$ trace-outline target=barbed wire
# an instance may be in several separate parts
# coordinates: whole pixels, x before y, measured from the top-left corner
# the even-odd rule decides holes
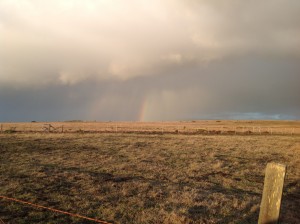
[[[0,198],[5,199],[11,201],[18,202],[24,204],[32,206],[30,207],[35,207],[52,211],[53,212],[55,212],[67,215],[74,217],[85,219],[91,221],[92,221],[103,224],[111,224],[111,223],[104,221],[88,217],[77,214],[72,213],[48,207],[36,204],[29,202],[14,198],[4,196],[0,195]],[[0,218],[0,223],[2,224],[6,224],[1,220]]]

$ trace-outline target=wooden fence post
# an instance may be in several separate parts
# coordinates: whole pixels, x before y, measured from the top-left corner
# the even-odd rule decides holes
[[[280,211],[281,202],[284,180],[286,172],[286,166],[282,164],[274,163],[268,163],[266,169],[264,182],[264,186],[261,204],[260,209],[258,224],[277,224],[278,222]]]
[[[3,131],[3,124],[1,124],[1,134]]]

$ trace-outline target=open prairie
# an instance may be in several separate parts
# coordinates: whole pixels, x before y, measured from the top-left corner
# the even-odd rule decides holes
[[[116,123],[112,122],[16,123],[4,123],[0,135],[0,195],[15,198],[45,206],[102,220],[113,223],[257,223],[263,187],[265,166],[270,161],[286,164],[288,168],[284,186],[280,223],[300,223],[299,209],[300,201],[300,147],[299,122],[251,121],[192,121],[190,122],[163,122],[159,123],[129,122]],[[36,208],[0,198],[0,218],[5,223],[95,223],[90,221]],[[50,124],[54,129],[42,129]]]
[[[13,131],[22,132],[62,132],[66,133],[81,132],[90,132],[99,133],[108,132],[131,133],[170,133],[193,134],[270,134],[268,135],[276,134],[285,135],[300,134],[300,121],[261,121],[229,120],[210,120],[190,121],[168,122],[95,122],[72,120],[74,121],[60,122],[41,122],[13,123],[2,123],[0,127],[0,132],[9,132]]]

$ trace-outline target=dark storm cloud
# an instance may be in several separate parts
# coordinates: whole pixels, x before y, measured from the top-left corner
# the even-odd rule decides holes
[[[247,57],[232,58],[227,60],[212,63],[213,66],[187,69],[186,68],[184,76],[182,71],[173,71],[173,73],[162,77],[153,77],[149,85],[156,86],[155,90],[152,90],[151,94],[161,96],[150,100],[151,115],[157,119],[161,117],[164,119],[170,118],[175,119],[179,116],[182,120],[184,115],[188,118],[229,118],[231,119],[240,117],[274,119],[295,119],[299,118],[300,105],[299,101],[300,91],[297,84],[300,82],[299,71],[300,67],[297,59],[292,60],[289,58],[277,58],[277,59],[259,56],[255,58]],[[154,108],[163,108],[163,110],[157,110]]]
[[[236,0],[168,1],[140,1],[102,0],[72,1],[62,0],[44,1],[30,0],[14,1],[2,0],[0,6],[0,121],[25,120],[68,120],[75,119],[98,120],[155,120],[217,118],[241,118],[300,119],[300,102],[299,104],[300,62],[300,2],[295,0],[240,1]]]

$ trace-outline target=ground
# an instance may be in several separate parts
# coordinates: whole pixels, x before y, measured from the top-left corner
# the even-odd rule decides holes
[[[300,199],[300,135],[275,135],[265,134],[249,135],[157,133],[42,133],[38,132],[22,133],[7,132],[0,134],[0,195],[15,198],[113,223],[257,223],[262,192],[266,164],[272,161],[286,164],[288,168],[284,186],[281,214],[281,223],[300,223],[299,209]],[[6,200],[0,198],[0,218],[6,223],[92,223],[94,222],[68,216]]]

